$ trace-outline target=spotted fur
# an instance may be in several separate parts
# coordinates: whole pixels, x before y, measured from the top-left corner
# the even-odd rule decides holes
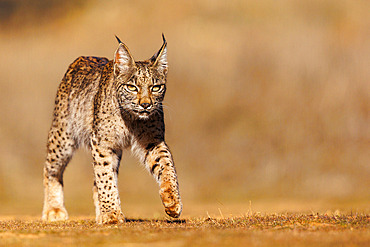
[[[160,188],[159,192],[167,214],[172,217],[179,217],[182,207],[176,173],[172,155],[165,141],[165,129],[162,102],[166,93],[167,63],[167,43],[163,35],[163,45],[155,55],[146,61],[134,61],[127,47],[117,38],[119,46],[115,53],[113,61],[99,57],[79,57],[70,65],[60,84],[55,101],[54,116],[48,138],[46,163],[44,169],[44,205],[42,219],[47,221],[66,220],[68,215],[64,205],[63,184],[63,173],[75,150],[82,146],[88,147],[92,153],[95,178],[93,189],[93,195],[96,211],[96,222],[101,223],[110,223],[123,222],[124,218],[121,209],[117,183],[118,171],[123,149],[130,148],[158,182]]]

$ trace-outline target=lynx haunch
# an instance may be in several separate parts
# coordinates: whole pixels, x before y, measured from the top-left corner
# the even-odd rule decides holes
[[[60,84],[55,101],[54,115],[51,128],[48,135],[47,156],[44,171],[44,203],[42,219],[46,221],[68,220],[68,215],[64,205],[63,184],[63,173],[75,150],[82,146],[88,147],[93,157],[94,177],[93,196],[96,212],[96,221],[101,224],[123,222],[124,218],[121,208],[117,183],[119,167],[123,149],[130,148],[153,176],[159,184],[159,193],[167,214],[176,218],[180,216],[182,208],[177,177],[172,155],[165,141],[165,129],[162,102],[166,91],[166,83],[168,67],[167,62],[167,43],[163,35],[163,44],[158,52],[147,61],[135,61],[126,46],[117,38],[119,45],[112,60],[100,57],[79,57],[70,65]]]

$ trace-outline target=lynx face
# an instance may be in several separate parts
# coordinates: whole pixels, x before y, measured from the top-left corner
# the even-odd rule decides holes
[[[128,113],[140,119],[147,119],[155,112],[162,113],[162,102],[164,98],[166,90],[167,58],[166,42],[165,41],[160,50],[150,59],[148,61],[140,62],[135,62],[128,49],[124,44],[119,41],[120,43],[119,47],[115,53],[114,66],[114,74],[116,82],[119,102],[122,113]]]
[[[156,78],[150,77],[149,69],[151,69],[149,64],[144,64],[140,63],[135,65],[134,72],[131,77],[128,81],[119,83],[118,88],[118,97],[120,101],[121,110],[128,112],[133,115],[142,119],[149,118],[153,113],[157,111],[162,112],[162,102],[164,98],[166,90],[166,82],[164,76]]]

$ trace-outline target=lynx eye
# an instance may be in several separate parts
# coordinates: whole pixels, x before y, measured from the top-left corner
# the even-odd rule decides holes
[[[158,92],[162,89],[162,85],[156,85],[152,87],[152,92]]]
[[[138,91],[137,87],[133,85],[126,85],[126,87],[129,91],[136,92]]]

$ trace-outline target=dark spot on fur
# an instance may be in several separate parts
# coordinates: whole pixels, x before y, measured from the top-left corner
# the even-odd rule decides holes
[[[146,148],[147,151],[149,152],[153,150],[156,145],[153,143],[149,143]]]
[[[155,168],[156,168],[160,165],[157,163],[155,163],[151,168],[151,172],[153,175]]]

